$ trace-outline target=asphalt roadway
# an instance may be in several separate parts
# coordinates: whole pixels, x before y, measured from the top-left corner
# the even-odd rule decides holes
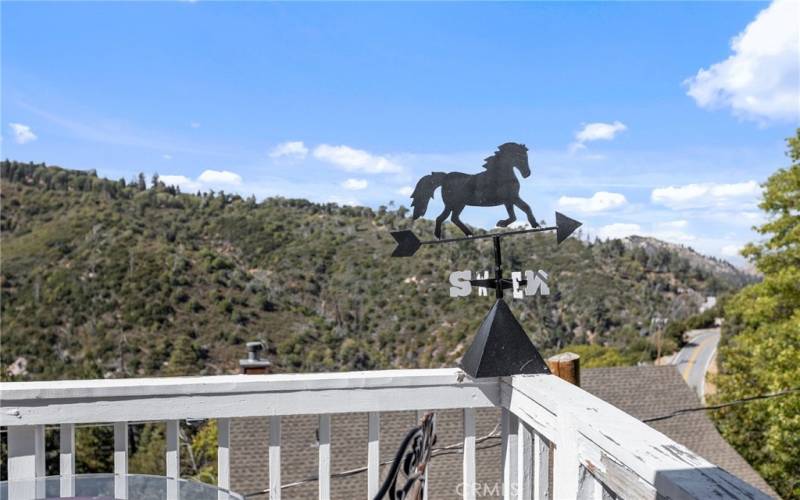
[[[688,331],[686,335],[689,341],[674,357],[671,364],[675,365],[688,385],[693,388],[702,401],[704,397],[705,376],[718,345],[720,338],[720,328],[705,329]]]

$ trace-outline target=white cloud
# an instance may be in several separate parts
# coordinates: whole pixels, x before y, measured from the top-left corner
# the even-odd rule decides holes
[[[675,221],[660,222],[653,224],[653,230],[645,234],[662,240],[676,242],[687,242],[696,240],[695,236],[685,231],[689,225],[688,220],[673,220]]]
[[[171,160],[173,158],[172,155],[168,154],[164,154],[163,153],[162,158],[166,160]]]
[[[332,196],[328,198],[328,202],[335,203],[345,206],[358,206],[362,204],[357,199],[349,197]]]
[[[558,201],[559,206],[566,209],[571,209],[585,213],[597,213],[621,207],[627,203],[625,196],[618,193],[600,191],[588,198],[582,197],[574,197],[562,196]]]
[[[732,244],[722,246],[721,251],[722,255],[729,257],[733,257],[738,256],[740,251],[742,247],[740,245]]]
[[[24,144],[36,140],[37,136],[33,132],[30,127],[30,126],[18,123],[9,123],[9,127],[10,127],[14,136],[14,140],[19,144]]]
[[[736,116],[761,122],[769,120],[796,120],[800,115],[800,3],[795,0],[776,0],[760,13],[739,35],[731,40],[732,55],[723,61],[713,64],[707,69],[700,69],[694,77],[687,79],[684,83],[688,88],[687,94],[693,98],[699,107],[712,109],[728,106]]]
[[[575,140],[570,146],[569,151],[573,153],[586,147],[585,143],[600,140],[612,140],[620,132],[627,130],[626,125],[619,121],[615,121],[612,123],[597,122],[585,124],[583,128],[576,133]]]
[[[633,235],[652,237],[665,241],[680,243],[695,241],[696,237],[686,231],[689,225],[688,221],[684,220],[673,220],[675,221],[658,222],[651,224],[649,230],[636,223],[615,223],[600,227],[596,232],[598,237],[605,239],[622,238]]]
[[[210,170],[204,170],[198,178],[198,181],[207,184],[226,184],[234,186],[237,186],[241,184],[242,180],[241,176],[233,172],[222,170],[224,171]]]
[[[194,192],[198,190],[203,190],[203,186],[202,183],[195,181],[183,175],[159,175],[159,180],[168,186],[178,186],[183,192]]]
[[[652,189],[651,200],[656,203],[677,209],[684,208],[719,207],[736,204],[753,203],[761,193],[761,188],[755,180],[738,183],[726,184],[707,183],[703,184],[689,184],[681,186],[671,186]]]
[[[287,157],[297,159],[305,159],[309,151],[309,150],[302,141],[289,141],[276,145],[268,155],[273,158],[278,158]]]
[[[602,227],[597,231],[597,235],[602,239],[621,238],[635,234],[642,235],[643,233],[641,228],[638,224],[628,223],[614,223]]]
[[[400,194],[404,196],[408,196],[410,197],[414,190],[414,188],[410,186],[404,186],[397,190],[397,193]]]
[[[355,149],[345,145],[334,146],[323,144],[316,147],[313,153],[315,158],[335,165],[347,171],[373,174],[380,173],[398,173],[403,171],[402,167],[383,156],[373,155],[363,150]]]
[[[194,122],[190,122],[190,127],[196,129],[201,127],[201,125],[199,122],[193,121]]]
[[[347,190],[362,190],[368,188],[368,181],[364,179],[354,179],[350,178],[352,179],[348,179],[341,184],[342,187]]]
[[[242,184],[242,177],[231,171],[204,170],[196,180],[183,175],[162,175],[158,177],[164,184],[178,186],[185,192],[206,191],[210,189],[228,189],[237,187]]]

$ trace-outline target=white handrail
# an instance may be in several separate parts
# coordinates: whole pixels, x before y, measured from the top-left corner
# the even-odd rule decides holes
[[[464,409],[464,452],[463,475],[465,482],[475,482],[475,408],[498,407],[503,409],[503,467],[497,470],[506,498],[569,498],[602,496],[605,489],[623,498],[767,498],[764,494],[631,416],[575,386],[549,374],[473,380],[457,369],[435,369],[288,375],[265,375],[0,383],[0,425],[8,427],[10,479],[34,479],[43,475],[44,425],[60,425],[70,433],[62,438],[62,472],[74,473],[74,424],[94,423],[115,424],[115,471],[124,472],[127,459],[127,422],[160,421],[167,422],[167,476],[178,477],[180,469],[179,422],[184,419],[219,419],[219,486],[229,487],[230,438],[228,434],[229,418],[270,416],[269,470],[270,498],[281,497],[281,415],[320,414],[320,498],[324,498],[330,489],[330,414],[369,412],[369,492],[376,488],[379,453],[379,415],[384,412],[418,410]],[[467,499],[476,496],[470,485],[463,485]]]
[[[555,498],[576,498],[582,490],[581,479],[596,480],[611,491],[628,493],[625,497],[655,498],[660,495],[673,499],[736,498],[769,498],[765,494],[616,407],[557,377],[549,375],[519,375],[503,380],[502,406],[509,408],[522,420],[555,443],[553,494]],[[588,471],[588,476],[581,473],[581,467]]]

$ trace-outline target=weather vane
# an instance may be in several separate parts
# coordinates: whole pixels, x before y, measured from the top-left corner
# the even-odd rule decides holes
[[[436,219],[434,240],[421,241],[411,230],[392,231],[392,235],[397,242],[392,257],[411,257],[423,246],[492,238],[493,242],[495,266],[493,279],[489,277],[487,272],[472,279],[470,271],[458,271],[450,274],[450,295],[456,297],[469,295],[472,286],[478,286],[482,296],[489,289],[495,289],[496,302],[481,324],[473,342],[463,357],[460,364],[463,370],[472,377],[488,377],[521,374],[549,373],[547,366],[504,300],[504,290],[513,289],[513,296],[517,298],[538,293],[545,295],[549,293],[546,283],[547,275],[542,269],[535,273],[526,270],[524,280],[521,272],[512,272],[510,279],[503,277],[501,239],[510,236],[536,232],[555,231],[558,245],[573,233],[582,224],[556,211],[556,226],[542,227],[537,223],[529,205],[519,197],[520,184],[514,172],[515,167],[525,179],[530,175],[527,146],[510,141],[498,147],[497,151],[485,160],[483,172],[471,175],[459,172],[435,172],[421,178],[412,194],[413,220],[423,216],[436,189],[440,187],[445,209]],[[514,206],[519,207],[526,215],[531,228],[476,235],[458,218],[467,205],[483,207],[505,206],[509,218],[497,221],[497,226],[504,228],[516,220]],[[463,232],[465,237],[443,238],[442,224],[449,217]]]

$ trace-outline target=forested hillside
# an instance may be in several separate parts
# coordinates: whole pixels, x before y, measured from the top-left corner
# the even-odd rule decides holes
[[[100,179],[93,173],[5,161],[2,165],[2,377],[17,380],[217,373],[235,370],[247,340],[263,339],[279,371],[335,370],[452,365],[461,356],[492,300],[488,297],[449,298],[447,277],[450,271],[490,269],[491,242],[426,247],[411,259],[390,259],[394,243],[388,231],[413,226],[404,206],[373,209],[277,198],[260,202],[221,192],[185,194],[154,179],[147,183],[143,175],[131,182]],[[573,237],[557,248],[553,234],[540,234],[503,240],[508,270],[543,269],[549,273],[552,296],[508,301],[535,342],[545,353],[570,343],[591,343],[616,349],[627,362],[650,359],[656,351],[650,335],[652,317],[683,318],[695,312],[705,297],[739,289],[748,278],[727,264],[710,261],[687,249],[629,241],[587,242]],[[433,234],[430,221],[417,221],[413,228],[420,234]]]

